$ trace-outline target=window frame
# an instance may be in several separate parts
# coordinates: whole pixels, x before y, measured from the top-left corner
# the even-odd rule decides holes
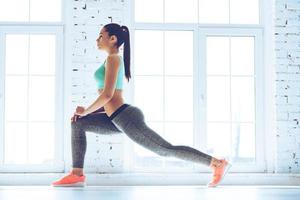
[[[168,26],[161,24],[153,23],[149,25],[148,24],[140,23],[137,26],[137,22],[132,30],[131,34],[134,39],[135,30],[144,30],[167,31],[193,31],[193,41],[197,35],[196,30],[197,32],[197,24],[181,24],[181,26],[185,28],[179,28],[178,24],[168,24]],[[187,173],[192,172],[196,172],[197,166],[199,169],[199,164],[191,163],[191,168],[190,166],[182,168],[174,168],[170,169],[166,167],[166,162],[168,158],[162,160],[162,168],[155,169],[151,166],[140,168],[134,167],[134,158],[131,158],[128,162],[129,167],[131,171],[138,172],[151,172],[149,173],[160,172],[166,173],[173,172],[182,172]],[[193,67],[193,71],[195,71],[197,66],[195,63],[197,62],[196,57],[197,56],[196,47],[195,43],[193,43],[193,59],[194,64]],[[132,85],[130,88],[132,96],[134,95],[134,80],[136,76],[134,72],[134,68],[133,66],[131,71],[133,79]],[[193,137],[196,138],[195,130],[197,130],[197,123],[195,123],[195,116],[192,120],[193,126]],[[130,155],[136,156],[134,153],[134,148],[128,144],[128,151]],[[195,90],[198,88],[194,87],[193,88],[193,101],[195,101],[197,91]],[[196,81],[195,74],[191,75],[184,75],[193,78],[193,87],[194,86]],[[193,147],[199,149],[199,145],[194,139],[193,143]],[[133,55],[135,50],[134,47],[134,40],[132,40],[131,44]],[[133,96],[131,100],[135,105]],[[160,77],[166,77],[163,75],[157,75]],[[134,67],[134,58],[132,62]],[[148,75],[150,76],[157,77],[154,75]],[[195,112],[192,114],[195,115]],[[194,109],[196,108],[194,105]],[[164,122],[165,121],[159,121]]]
[[[1,59],[0,68],[1,71],[0,76],[1,83],[0,81],[1,90],[0,97],[0,107],[4,109],[5,105],[4,93],[5,89],[5,34],[56,34],[56,50],[55,54],[56,58],[55,75],[55,110],[55,142],[56,146],[54,147],[55,151],[54,164],[4,164],[4,148],[0,149],[0,172],[61,172],[64,170],[63,147],[64,136],[63,125],[63,113],[60,112],[64,109],[63,102],[63,42],[63,25],[52,25],[48,26],[27,24],[21,25],[2,25],[0,32],[0,45],[0,55],[0,61]],[[0,130],[0,139],[1,137],[0,145],[4,147],[4,130],[4,112],[2,112],[0,116],[0,124],[2,128]]]
[[[201,125],[205,131],[201,132],[201,139],[206,138],[206,112],[207,104],[206,99],[207,95],[206,86],[207,81],[206,70],[206,50],[205,52],[206,45],[205,36],[226,36],[230,37],[239,36],[254,37],[254,75],[253,75],[255,82],[254,81],[255,86],[254,88],[256,96],[255,97],[255,134],[256,132],[255,140],[256,150],[255,148],[256,156],[256,164],[252,165],[246,164],[239,164],[235,163],[230,170],[233,172],[263,172],[266,166],[265,159],[265,153],[260,153],[264,151],[264,126],[263,122],[264,116],[263,93],[264,84],[263,77],[264,77],[263,62],[262,52],[263,48],[262,41],[263,33],[261,29],[257,28],[236,28],[232,29],[228,28],[202,28],[200,33],[201,43],[200,51],[199,58],[202,58],[201,63],[199,69],[201,70],[199,74],[200,75],[199,79],[201,82],[201,93],[204,97],[201,103],[202,108],[200,113],[202,118]],[[202,145],[206,145],[203,142]]]

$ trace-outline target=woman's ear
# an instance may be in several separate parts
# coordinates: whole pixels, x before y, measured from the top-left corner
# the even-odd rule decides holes
[[[110,39],[113,43],[117,42],[117,37],[114,35],[113,34],[110,38]]]

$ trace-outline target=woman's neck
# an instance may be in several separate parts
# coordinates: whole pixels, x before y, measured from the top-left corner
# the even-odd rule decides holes
[[[110,55],[119,54],[119,50],[110,50],[108,53],[108,55]]]

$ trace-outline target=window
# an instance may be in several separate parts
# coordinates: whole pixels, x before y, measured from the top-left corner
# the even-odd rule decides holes
[[[156,1],[134,0],[133,30],[133,47],[134,59],[133,63],[134,93],[134,103],[144,111],[146,123],[163,137],[174,145],[184,145],[192,147],[216,157],[226,157],[234,162],[233,171],[263,171],[265,167],[263,148],[263,103],[262,94],[263,82],[261,78],[263,74],[262,58],[262,27],[260,26],[259,1],[248,0],[243,2],[232,0],[213,1],[209,0],[172,0]],[[135,157],[132,163],[133,171],[182,171],[187,172],[208,170],[205,166],[168,157],[161,157],[137,144],[134,144]]]
[[[263,131],[263,126],[261,118],[263,115],[262,101],[263,103],[262,88],[263,84],[261,78],[263,73],[262,64],[262,55],[259,53],[262,49],[262,32],[259,30],[236,29],[232,30],[222,29],[213,29],[205,30],[205,42],[203,49],[206,68],[199,74],[206,74],[206,76],[201,76],[202,84],[205,85],[206,100],[203,105],[206,109],[206,114],[202,116],[206,119],[206,134],[207,139],[206,148],[207,152],[218,157],[226,157],[231,159],[235,164],[237,170],[242,170],[243,166],[248,166],[248,169],[255,170],[262,170],[264,157],[262,151]]]
[[[61,21],[61,0],[50,0],[52,1],[46,0],[0,0],[0,21],[4,22],[57,22]]]
[[[1,111],[0,122],[1,126],[0,133],[2,149],[0,151],[0,171],[5,172],[53,172],[62,171],[64,167],[62,147],[63,136],[61,120],[63,113],[59,112],[62,108],[63,102],[61,98],[62,94],[61,79],[62,69],[63,29],[61,25],[50,24],[61,20],[61,12],[60,1],[37,1],[33,0],[21,1],[7,1],[1,0],[0,21],[4,22],[0,27],[0,49],[1,55],[0,72],[0,105]],[[34,25],[30,22],[40,21],[41,25]],[[21,5],[16,7],[17,4]]]
[[[139,23],[190,23],[211,24],[259,24],[259,0],[244,0],[243,1],[237,0],[155,0],[151,1],[143,0],[135,0],[134,5],[134,22]],[[153,14],[155,11],[155,15]]]
[[[169,31],[157,30],[153,31],[145,30],[135,30],[135,56],[134,65],[139,67],[134,68],[135,93],[134,98],[135,104],[140,106],[144,112],[149,125],[159,133],[167,133],[163,136],[173,144],[182,144],[182,141],[189,145],[193,145],[193,92],[193,31]],[[157,159],[157,163],[162,163],[162,158],[154,156],[152,152],[146,150],[146,155],[149,154],[150,159]],[[144,149],[135,144],[138,155],[145,151]],[[143,163],[143,159],[148,159],[143,156],[138,156],[136,161]],[[192,167],[191,163],[176,163],[183,164]],[[184,51],[178,51],[178,47],[186,50]],[[188,103],[183,108],[182,102]],[[157,167],[160,168],[162,164],[158,164]],[[171,158],[168,162],[173,162]]]

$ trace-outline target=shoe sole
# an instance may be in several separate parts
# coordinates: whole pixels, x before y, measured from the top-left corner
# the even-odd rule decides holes
[[[77,182],[79,183],[66,184],[52,185],[54,187],[82,187],[86,186],[86,183],[84,182]]]
[[[209,184],[206,186],[211,187],[215,187],[220,184],[227,173],[229,169],[230,169],[232,165],[229,163],[228,164],[225,168],[223,176],[222,176],[220,181],[216,184],[211,186]]]

